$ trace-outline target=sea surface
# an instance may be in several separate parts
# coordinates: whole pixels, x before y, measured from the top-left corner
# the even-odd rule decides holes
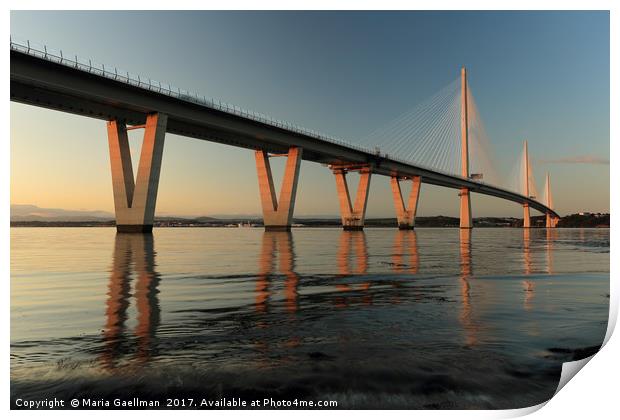
[[[117,234],[113,228],[11,228],[11,403],[16,409],[15,399],[131,399],[188,401],[222,399],[292,401],[337,401],[337,408],[414,409],[445,408],[521,408],[551,399],[558,384],[562,362],[588,357],[599,349],[606,331],[609,305],[609,229],[551,229],[481,228],[468,231],[444,228],[420,228],[415,231],[369,228],[362,232],[346,232],[333,228],[299,228],[289,232],[266,232],[258,228],[156,228],[152,235]]]

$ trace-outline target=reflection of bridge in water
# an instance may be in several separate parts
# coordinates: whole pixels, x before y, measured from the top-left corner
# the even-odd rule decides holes
[[[420,265],[417,242],[417,235],[415,231],[411,230],[401,230],[396,233],[394,240],[392,262],[394,267],[394,271],[399,272],[406,272],[412,274],[417,274]],[[409,256],[409,263],[405,264],[404,256]]]
[[[294,312],[297,310],[298,301],[297,288],[299,280],[299,276],[295,271],[295,255],[292,236],[291,232],[271,232],[267,231],[263,234],[261,250],[259,261],[259,273],[256,288],[256,307],[257,311],[263,312],[267,310],[267,305],[270,295],[269,286],[271,281],[270,276],[275,272],[274,267],[274,262],[277,252],[277,259],[279,263],[279,270],[285,277],[284,286],[287,311]]]
[[[545,250],[545,265],[542,272],[548,274],[553,274],[553,253],[554,243],[557,239],[557,231],[550,229],[545,229],[545,236],[544,246]],[[523,234],[523,252],[524,274],[528,277],[535,273],[534,268],[534,263],[532,259],[531,242],[531,234],[530,230],[524,229]],[[530,278],[526,278],[523,282],[524,292],[525,290],[524,303],[524,309],[529,311],[533,308],[532,304],[535,296],[536,281]],[[541,231],[533,231],[539,233]]]
[[[115,368],[118,359],[132,353],[132,363],[143,364],[149,360],[157,343],[157,331],[161,323],[158,287],[162,276],[156,269],[156,255],[153,235],[116,234],[108,290],[102,341],[104,345],[101,359],[105,368]],[[366,233],[362,231],[341,231],[335,256],[336,273],[329,281],[330,292],[322,304],[328,302],[335,309],[378,304],[375,297],[384,295],[379,304],[398,304],[403,302],[420,300],[424,294],[415,282],[416,277],[425,273],[420,263],[418,233],[410,231],[394,231],[390,271],[399,277],[373,280],[369,274],[369,255]],[[283,312],[293,315],[302,310],[299,291],[301,275],[296,271],[297,257],[294,244],[294,232],[263,232],[257,261],[258,271],[255,282],[253,310],[256,315],[277,315],[278,311],[273,306],[274,289],[281,290]],[[479,342],[480,324],[474,308],[484,302],[478,301],[488,290],[475,293],[472,242],[472,230],[460,230],[458,247],[460,258],[460,308],[458,320],[464,330],[466,346],[474,346]],[[527,277],[523,280],[523,309],[531,311],[535,300],[536,281],[531,277],[537,273],[553,273],[553,244],[557,237],[556,230],[546,230],[546,236],[536,242],[537,246],[544,246],[545,265],[537,272],[532,257],[532,242],[530,230],[524,230],[522,245],[523,274]],[[127,328],[131,302],[135,302],[136,326],[131,332]],[[269,323],[259,316],[256,322],[256,327],[269,328]],[[299,337],[291,336],[286,341],[287,346],[299,345]],[[263,346],[265,352],[269,347],[267,343],[257,343],[257,347]],[[304,299],[325,299],[315,294]]]
[[[472,234],[470,230],[461,230],[459,248],[460,260],[461,304],[460,321],[465,331],[467,345],[471,346],[477,344],[480,331],[480,325],[475,321],[471,282],[474,277],[472,250]],[[553,274],[553,244],[557,237],[557,231],[553,229],[544,230],[546,236],[544,244],[545,252],[545,264],[542,269],[536,271],[532,253],[532,233],[540,234],[541,230],[523,229],[523,237],[521,247],[522,251],[523,273],[525,277],[521,282],[523,290],[523,310],[528,311],[533,310],[536,291],[536,280],[532,277],[536,274]]]
[[[160,276],[155,269],[155,256],[153,235],[135,235],[118,233],[115,239],[113,259],[108,289],[108,298],[106,308],[106,322],[103,332],[103,339],[105,346],[103,357],[104,365],[110,368],[114,367],[114,361],[127,337],[126,325],[131,298],[135,299],[137,314],[137,325],[133,333],[137,339],[137,352],[136,359],[140,362],[146,362],[150,356],[150,349],[160,323],[160,310],[158,297]],[[135,279],[134,293],[131,293],[131,279]]]
[[[470,280],[473,274],[472,265],[471,230],[461,230],[459,241],[460,265],[461,299],[461,311],[459,316],[459,320],[465,332],[465,337],[466,345],[471,346],[477,344],[478,326],[474,319],[472,308],[471,289]]]

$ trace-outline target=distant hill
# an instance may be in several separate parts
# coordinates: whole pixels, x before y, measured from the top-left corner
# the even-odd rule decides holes
[[[103,211],[89,211],[43,208],[33,205],[11,205],[11,226],[115,226],[114,214]],[[202,227],[233,226],[239,223],[250,223],[257,226],[262,226],[262,217],[253,215],[234,216],[230,215],[218,215],[213,217],[205,216],[195,217],[155,216],[155,226],[173,226],[178,227],[189,226]],[[582,227],[609,227],[611,216],[607,213],[581,213],[564,216],[557,226],[563,228]],[[473,219],[474,227],[523,227],[523,219],[508,217],[482,217]],[[339,217],[317,216],[313,217],[294,217],[295,225],[310,227],[340,227],[341,221]],[[416,227],[459,227],[459,218],[441,216],[416,217]],[[369,227],[396,227],[396,218],[367,218],[365,225]],[[545,227],[545,216],[536,216],[531,218],[532,227]]]
[[[96,221],[105,221],[114,220],[114,214],[103,211],[69,210],[54,208],[43,208],[33,205],[20,205],[12,204],[10,208],[11,213],[10,218],[11,222],[29,222],[33,221],[44,222],[73,222]]]
[[[580,213],[565,216],[560,219],[558,226],[564,228],[576,227],[597,228],[599,227],[606,228],[610,227],[610,214],[606,213]]]

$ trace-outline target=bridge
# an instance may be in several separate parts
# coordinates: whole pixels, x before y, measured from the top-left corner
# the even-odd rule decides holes
[[[465,67],[460,71],[457,113],[453,105],[442,121],[458,121],[460,132],[435,127],[428,131],[428,144],[420,155],[428,152],[435,164],[425,164],[414,156],[405,158],[366,146],[348,142],[246,110],[110,67],[26,42],[10,41],[10,81],[11,101],[57,110],[106,121],[110,154],[117,232],[152,232],[165,135],[169,133],[254,150],[265,230],[291,230],[301,160],[323,164],[333,172],[337,188],[342,224],[345,230],[363,230],[371,178],[372,174],[390,176],[399,229],[413,229],[422,182],[459,190],[460,228],[473,228],[470,192],[493,196],[523,205],[524,228],[530,228],[530,207],[546,215],[546,227],[555,227],[560,216],[553,210],[549,174],[546,180],[543,201],[531,192],[535,189],[526,141],[522,157],[517,165],[521,174],[516,190],[483,181],[483,173],[470,173],[470,138],[480,131],[478,113],[469,89]],[[135,180],[128,142],[128,130],[144,129],[143,143]],[[270,158],[280,156],[287,158],[281,189],[277,197],[271,171]],[[351,201],[346,174],[359,171],[360,179],[355,200]],[[403,132],[402,119],[378,133]],[[402,136],[384,137],[378,134],[375,140],[388,144],[402,141]],[[412,181],[411,192],[405,202],[401,189],[401,182]],[[420,113],[414,114],[415,118],[409,115],[406,123],[412,125]],[[438,108],[437,100],[423,111]],[[457,164],[447,164],[455,156],[459,157]]]

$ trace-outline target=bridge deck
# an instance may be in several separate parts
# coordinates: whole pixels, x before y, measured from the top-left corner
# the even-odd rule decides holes
[[[135,125],[144,124],[148,113],[160,112],[168,115],[167,132],[171,133],[255,150],[263,150],[273,153],[285,153],[291,145],[303,148],[303,159],[329,165],[350,164],[370,165],[374,173],[390,176],[421,176],[424,183],[459,189],[465,187],[474,192],[501,198],[522,204],[527,203],[536,210],[559,217],[557,213],[536,200],[508,190],[374,153],[361,147],[346,144],[257,118],[252,115],[242,115],[238,112],[228,112],[201,103],[191,98],[159,91],[151,85],[142,84],[134,85],[125,80],[116,80],[108,74],[97,74],[83,69],[76,62],[74,67],[68,59],[61,64],[54,59],[39,57],[11,48],[10,64],[11,101],[38,106],[104,120],[120,119]]]

